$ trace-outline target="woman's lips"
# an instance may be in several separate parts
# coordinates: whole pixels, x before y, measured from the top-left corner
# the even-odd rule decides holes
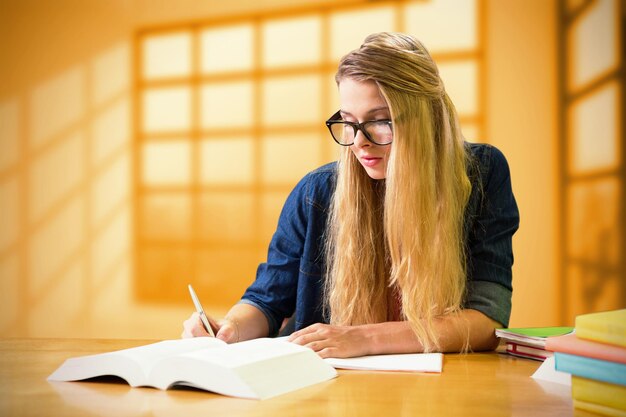
[[[383,160],[382,159],[381,157],[362,156],[361,159],[362,164],[367,167],[373,167]]]

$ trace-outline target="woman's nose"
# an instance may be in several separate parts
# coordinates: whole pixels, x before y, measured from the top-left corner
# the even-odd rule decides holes
[[[371,145],[370,141],[366,138],[363,132],[359,129],[356,134],[356,135],[354,139],[354,146],[360,148]]]

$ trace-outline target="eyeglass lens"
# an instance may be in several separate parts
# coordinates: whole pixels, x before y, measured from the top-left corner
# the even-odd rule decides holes
[[[376,144],[388,144],[392,142],[393,136],[391,125],[388,121],[371,121],[362,124],[361,128],[364,132],[367,139],[368,139]],[[347,145],[352,144],[354,141],[358,127],[347,123],[339,122],[331,125],[331,132],[333,136],[339,143]]]

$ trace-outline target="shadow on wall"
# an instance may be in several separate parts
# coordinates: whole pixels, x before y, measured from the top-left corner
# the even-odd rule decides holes
[[[84,63],[75,66],[34,87],[22,96],[4,100],[0,104],[0,202],[3,214],[0,218],[0,334],[8,336],[100,336],[109,333],[124,337],[124,315],[131,314],[131,218],[131,143],[130,48],[128,42],[119,42]],[[129,330],[128,337],[137,334]]]

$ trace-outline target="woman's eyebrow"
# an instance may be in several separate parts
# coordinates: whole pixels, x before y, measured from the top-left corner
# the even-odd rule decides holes
[[[387,106],[381,106],[371,109],[369,109],[365,114],[367,115],[379,112],[380,111],[389,111],[389,107]],[[339,111],[342,116],[344,115],[354,117],[350,112],[343,110],[341,110]]]

